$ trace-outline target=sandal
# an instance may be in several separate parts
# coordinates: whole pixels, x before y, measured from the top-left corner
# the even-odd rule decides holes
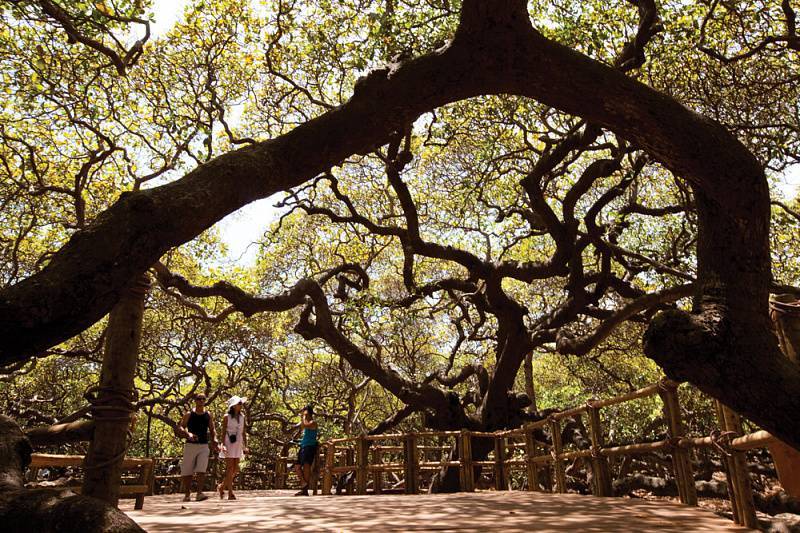
[[[222,483],[218,483],[216,488],[219,495],[220,499],[224,499],[224,488]]]
[[[229,493],[228,498],[228,500],[237,500],[237,498],[233,493]]]

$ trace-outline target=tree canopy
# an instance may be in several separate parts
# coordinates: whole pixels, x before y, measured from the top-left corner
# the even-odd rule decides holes
[[[136,382],[138,409],[172,427],[193,391],[250,396],[253,429],[268,436],[262,446],[285,445],[292,412],[313,399],[342,432],[380,431],[417,413],[429,428],[509,428],[575,392],[632,388],[657,377],[660,368],[670,377],[691,382],[792,444],[799,446],[800,368],[781,354],[767,314],[769,293],[798,293],[797,200],[782,197],[775,184],[798,160],[798,39],[792,2],[589,1],[554,0],[329,2],[188,1],[184,16],[165,35],[151,36],[152,5],[143,1],[57,2],[22,0],[3,2],[0,68],[5,95],[0,112],[0,199],[2,223],[0,317],[2,387],[15,391],[2,408],[32,424],[50,424],[83,407],[82,393],[99,369],[108,311],[146,270],[158,281],[147,302]],[[255,264],[230,264],[215,223],[248,203],[280,193],[281,219],[264,231]]]

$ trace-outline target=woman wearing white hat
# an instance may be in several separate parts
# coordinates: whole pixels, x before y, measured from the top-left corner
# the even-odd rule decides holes
[[[247,451],[247,434],[245,430],[245,417],[241,410],[247,398],[233,396],[227,401],[228,413],[224,416],[222,424],[223,446],[219,457],[225,459],[226,470],[224,480],[216,486],[221,499],[224,495],[224,491],[228,489],[228,500],[237,499],[233,492],[233,485],[235,477],[239,470],[239,461]]]

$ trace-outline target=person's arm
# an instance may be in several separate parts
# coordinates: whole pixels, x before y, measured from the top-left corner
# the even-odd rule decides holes
[[[215,427],[215,423],[212,415],[209,412],[209,430],[210,442],[212,451],[217,452],[218,450],[219,444],[217,439]]]
[[[299,423],[289,427],[292,431],[290,434],[290,439],[296,440],[300,438],[301,437],[302,429],[302,425],[303,424]]]
[[[242,440],[243,450],[245,454],[249,453],[249,451],[247,445],[246,419],[246,418],[243,414],[242,417]]]
[[[302,418],[301,425],[304,428],[313,429],[317,429],[317,424],[315,420],[309,418],[307,413],[305,413]]]
[[[222,427],[222,437],[221,441],[224,448],[224,437],[227,433],[228,416],[227,414],[223,416]]]
[[[195,435],[188,431],[187,427],[190,415],[188,411],[182,418],[179,427],[180,432],[187,440],[191,441],[195,439]]]

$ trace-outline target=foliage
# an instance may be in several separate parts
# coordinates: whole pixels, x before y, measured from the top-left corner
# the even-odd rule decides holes
[[[458,3],[431,1],[262,2],[195,0],[168,34],[144,42],[142,56],[115,76],[98,50],[40,36],[53,22],[42,17],[37,2],[14,2],[4,9],[0,31],[0,77],[5,95],[0,107],[0,274],[6,287],[40,270],[54,251],[84,229],[123,192],[166,183],[221,154],[286,132],[347,100],[360,75],[446,45],[457,23]],[[370,284],[340,300],[331,285],[325,286],[338,330],[381,367],[414,384],[436,383],[466,365],[479,364],[493,375],[502,356],[503,316],[476,303],[489,282],[449,256],[415,251],[393,231],[408,230],[412,217],[386,171],[395,165],[416,210],[420,240],[464,252],[492,265],[548,261],[559,245],[531,204],[524,180],[565,141],[592,128],[581,120],[525,99],[495,94],[453,104],[419,118],[397,142],[412,159],[399,166],[387,147],[352,158],[283,198],[284,218],[265,231],[256,265],[226,266],[224,244],[213,229],[163,258],[164,265],[200,286],[223,280],[252,294],[275,295],[348,262],[362,266]],[[539,408],[565,407],[590,396],[613,396],[658,380],[661,372],[640,354],[643,326],[658,309],[686,304],[680,296],[635,313],[583,355],[559,355],[556,334],[587,336],[627,302],[695,279],[697,223],[691,194],[682,182],[614,132],[601,130],[541,175],[542,201],[568,226],[574,219],[575,242],[587,241],[597,226],[603,237],[575,251],[581,270],[524,281],[506,276],[500,283],[503,294],[526,310],[524,326],[539,335],[533,369]],[[254,453],[264,458],[287,446],[296,413],[307,402],[316,402],[326,436],[367,432],[404,406],[397,394],[360,372],[329,343],[295,332],[301,309],[243,317],[222,296],[196,300],[158,285],[149,296],[136,385],[141,409],[131,445],[135,454],[174,455],[180,446],[170,427],[188,407],[192,392],[206,391],[217,418],[228,394],[247,395]],[[728,58],[754,41],[784,31],[781,14],[765,2],[733,2],[711,14],[705,2],[661,1],[657,32],[647,49],[647,62],[629,74],[719,121],[735,133],[774,175],[798,162],[797,51],[775,42],[744,58]],[[51,423],[83,406],[82,392],[96,380],[104,323],[100,323],[47,356],[11,372],[1,385],[2,409],[32,425]],[[638,30],[639,18],[629,2],[529,1],[530,16],[545,34],[598,60],[613,65]],[[137,19],[151,8],[146,2],[73,2],[78,29],[107,44],[130,30],[123,21],[109,21],[110,12]],[[798,284],[797,202],[773,211],[773,256],[776,281]],[[647,403],[615,413],[614,438],[631,439],[660,415],[656,406]],[[616,169],[594,179],[571,207],[566,200],[596,162],[615,161]],[[555,319],[575,298],[571,281],[581,275],[581,293],[599,294],[562,324]],[[465,401],[474,384],[469,379],[441,389],[457,393],[470,416],[480,412],[479,404]],[[421,290],[452,279],[473,282],[475,290]],[[623,286],[600,290],[603,273]],[[517,364],[513,389],[526,390]],[[415,415],[404,422],[409,428],[429,422]],[[377,232],[352,214],[390,230]],[[692,411],[702,401],[691,395],[687,404]]]

